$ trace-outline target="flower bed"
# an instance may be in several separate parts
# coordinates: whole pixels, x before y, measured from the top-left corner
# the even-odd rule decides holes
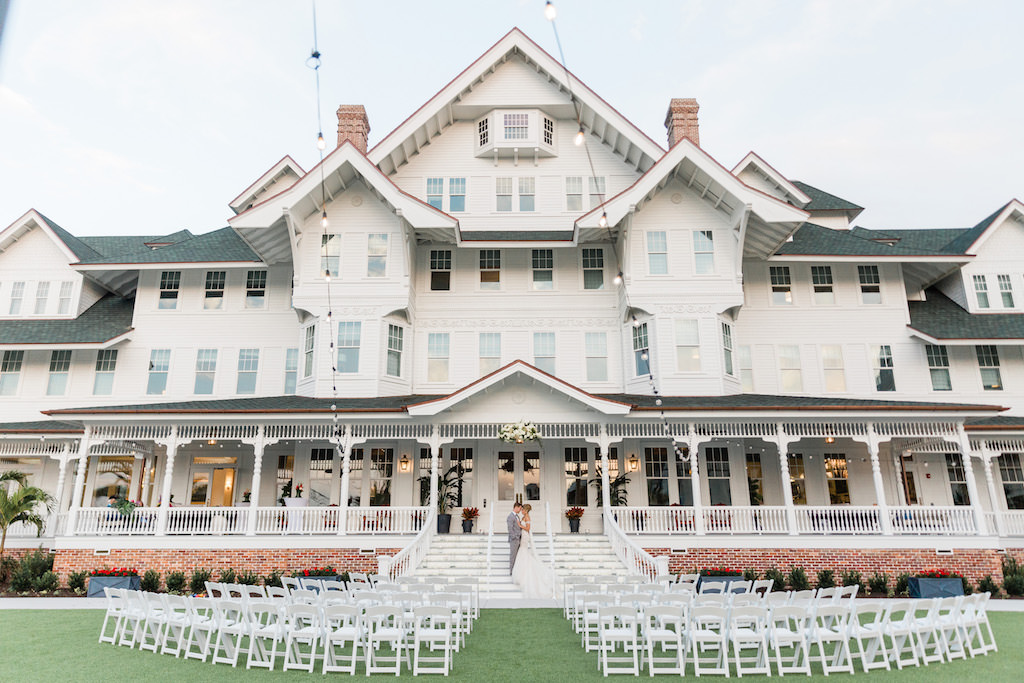
[[[88,584],[87,597],[105,597],[104,588],[113,588],[133,590],[140,590],[141,582],[137,568],[103,568],[91,570]]]

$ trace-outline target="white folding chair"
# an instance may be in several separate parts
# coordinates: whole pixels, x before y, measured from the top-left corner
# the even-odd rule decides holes
[[[676,593],[667,593],[656,596],[656,604],[666,606],[671,606],[683,608],[688,608],[694,600],[694,593]]]
[[[293,590],[297,590],[302,588],[302,587],[298,579],[293,577],[281,577],[280,580],[283,588],[290,592]]]
[[[164,632],[166,625],[166,614],[165,605],[160,595],[156,593],[140,592],[141,603],[144,609],[144,616],[136,638],[140,650],[147,650],[156,653],[162,648]]]
[[[923,663],[927,665],[933,662],[943,662],[945,657],[938,619],[938,612],[940,603],[938,599],[924,599],[912,601],[912,607],[914,615],[912,628],[918,645],[918,652]]]
[[[388,673],[400,675],[403,653],[407,653],[406,631],[402,609],[394,606],[375,606],[366,608],[364,615],[365,641],[365,663],[367,676],[376,673]],[[386,656],[380,653],[384,645],[388,646],[392,656]]]
[[[944,654],[947,660],[951,661],[956,658],[967,659],[966,640],[961,618],[962,614],[961,604],[964,600],[963,596],[940,598],[936,616],[937,626]]]
[[[267,598],[267,594],[265,588],[261,586],[251,585],[242,585],[242,596],[243,602],[247,604],[253,601],[265,601]]]
[[[454,644],[454,651],[458,653],[465,644],[468,631],[466,613],[471,610],[469,597],[458,593],[439,592],[432,595],[431,605],[446,608],[451,613]],[[407,611],[410,616],[414,613],[415,607]]]
[[[732,581],[727,583],[725,592],[731,594],[747,594],[751,592],[753,584],[753,581]]]
[[[324,633],[323,644],[324,650],[323,673],[336,672],[355,674],[359,658],[359,650],[363,641],[363,633],[360,608],[350,605],[329,605],[324,608]]]
[[[867,672],[873,669],[881,669],[890,670],[889,655],[885,642],[884,624],[885,608],[879,603],[867,602],[855,606],[848,623],[848,633],[851,656],[857,656],[860,660],[863,671]]]
[[[721,581],[702,581],[699,583],[698,592],[699,595],[712,594],[719,594],[726,593],[729,582]]]
[[[246,660],[246,668],[250,669],[254,667],[265,668],[273,670],[280,645],[285,641],[286,633],[286,623],[284,609],[284,605],[270,602],[264,603],[250,603],[247,607],[247,620],[249,624],[249,643]]]
[[[990,597],[990,592],[973,594],[963,601],[961,618],[968,650],[972,657],[978,654],[985,654],[998,651],[987,615],[987,604]]]
[[[616,601],[614,596],[602,593],[584,593],[581,598],[581,627],[582,643],[586,651],[589,652],[599,647],[599,610],[604,607],[614,606]]]
[[[680,584],[696,584],[699,580],[701,576],[697,573],[693,573],[691,574],[681,574],[678,576],[677,583]]]
[[[598,609],[600,667],[604,675],[615,674],[630,674],[638,677],[640,668],[640,649],[638,641],[638,614],[634,608],[626,606],[605,606]],[[621,645],[622,655],[617,654]]]
[[[213,599],[219,599],[227,597],[225,585],[218,582],[206,581],[204,582],[206,597]]]
[[[310,590],[318,593],[322,591],[323,589],[322,579],[318,577],[299,577],[299,583],[302,588],[306,590]]]
[[[730,610],[728,633],[737,673],[741,678],[745,673],[771,675],[768,642],[768,612],[765,608],[757,606],[734,607]],[[747,654],[752,650],[752,654]]]
[[[249,635],[250,629],[247,621],[243,603],[239,600],[216,600],[214,603],[215,617],[217,621],[217,630],[212,653],[212,660],[213,664],[224,663],[237,667],[238,659],[241,649],[242,638]]]
[[[145,623],[147,612],[147,606],[143,595],[140,591],[128,590],[123,590],[122,595],[125,605],[121,615],[120,636],[118,644],[123,646],[134,647],[139,641]]]
[[[298,669],[313,673],[322,625],[319,607],[311,604],[296,603],[285,607],[286,622],[285,656],[283,670]]]
[[[105,613],[98,642],[116,644],[120,633],[122,622],[127,605],[122,589],[108,587],[104,587],[104,593],[107,601]],[[112,629],[108,629],[108,624],[112,624]]]
[[[162,594],[162,600],[164,605],[165,619],[165,628],[160,653],[177,657],[181,655],[182,650],[190,623],[189,605],[188,600],[184,596],[169,594]]]
[[[688,630],[690,658],[694,665],[695,674],[699,677],[703,673],[729,675],[727,628],[727,609],[722,606],[706,604],[693,606]],[[701,656],[710,652],[714,653],[714,657]]]
[[[752,593],[733,594],[731,597],[731,607],[735,608],[755,606],[762,606],[762,598],[758,594],[751,592]]]
[[[770,608],[775,608],[775,607],[788,605],[791,597],[789,593],[781,591],[767,593],[764,599],[764,603]]]
[[[763,597],[771,593],[774,585],[774,579],[762,579],[760,580],[754,580],[750,590],[751,593],[757,593]]]
[[[686,637],[686,608],[677,606],[655,605],[644,610],[641,632],[646,653],[647,666],[650,675],[661,674],[685,675]]]
[[[589,577],[571,576],[563,579],[563,613],[565,618],[571,620],[575,623],[576,606],[575,601],[575,595],[576,591],[589,584]]]
[[[268,599],[281,600],[287,600],[289,597],[288,589],[283,587],[267,586],[265,588]]]
[[[467,638],[472,631],[474,618],[473,603],[473,586],[459,583],[450,585],[447,592],[458,594],[461,597],[463,610],[462,617],[463,622],[459,627],[464,633]]]
[[[920,661],[917,640],[914,633],[914,612],[909,601],[899,600],[890,603],[887,607],[883,623],[883,629],[891,647],[891,659],[896,665],[899,670],[908,665],[920,666]]]
[[[289,599],[292,604],[303,604],[317,606],[321,605],[321,594],[316,591],[308,589],[295,589],[290,591]]]
[[[832,672],[854,672],[850,652],[847,630],[847,625],[850,615],[849,611],[843,606],[827,604],[818,606],[811,620],[808,635],[808,639],[811,645],[811,658],[819,661],[826,675]],[[818,657],[813,656],[815,644],[818,649]],[[825,646],[831,644],[831,649]]]
[[[774,651],[777,671],[781,676],[790,673],[803,673],[810,676],[809,647],[807,640],[809,615],[805,606],[793,605],[782,605],[773,608],[770,615],[769,634],[769,642]],[[785,649],[787,654],[782,654]]]
[[[455,628],[453,622],[453,615],[449,609],[439,606],[422,606],[413,609],[413,640],[412,651],[413,655],[412,666],[413,675],[440,673],[447,676],[452,666],[453,654],[453,643],[455,639]],[[438,650],[442,652],[441,656],[427,654]]]
[[[205,662],[210,652],[212,641],[217,629],[217,622],[214,612],[213,600],[209,598],[193,597],[189,601],[189,627],[183,651],[185,659],[195,658]]]

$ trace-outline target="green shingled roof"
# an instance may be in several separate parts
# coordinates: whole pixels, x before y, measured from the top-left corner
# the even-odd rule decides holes
[[[143,243],[128,242],[127,237],[119,243],[113,240],[102,245],[107,248],[102,256],[82,260],[82,264],[134,264],[157,263],[222,262],[261,262],[260,257],[230,228],[224,228],[198,236],[192,236],[186,230],[166,237],[130,238],[132,240],[142,239]],[[152,249],[144,245],[146,241],[153,243],[165,240],[169,241],[181,239],[168,246]],[[183,239],[186,234],[189,238]]]
[[[972,314],[962,308],[933,287],[925,291],[926,301],[908,301],[911,328],[937,339],[975,339],[979,340],[994,339],[1024,340],[1024,313],[1004,313]]]
[[[337,405],[339,412],[402,412],[406,406],[445,397],[441,395],[414,395],[383,397],[351,398],[317,398],[288,395],[286,396],[225,399],[218,400],[190,401],[94,407],[54,410],[52,414],[69,413],[140,413],[163,412],[211,413],[224,412],[317,412],[332,413],[331,405]]]
[[[988,229],[998,216],[1008,206],[1009,202],[998,209],[998,210],[973,227],[965,231],[946,246],[947,249],[961,253],[966,252],[981,235]]]
[[[5,320],[0,326],[0,344],[12,345],[63,344],[93,344],[102,343],[128,332],[132,329],[133,300],[123,299],[117,296],[109,295],[100,300],[76,318],[72,319],[22,320]]]
[[[999,410],[999,407],[989,405],[889,400],[824,398],[820,397],[743,394],[720,396],[656,396],[629,394],[600,394],[600,398],[632,404],[635,410],[690,410],[703,411],[726,410],[839,410],[846,411],[852,409],[882,411],[886,410],[919,411],[942,410]],[[656,402],[660,398],[663,404],[658,406]]]
[[[832,211],[839,210],[844,211],[849,210],[860,211],[864,208],[849,201],[823,191],[817,188],[800,181],[791,181],[793,185],[799,189],[811,199],[810,203],[803,207],[805,211]]]
[[[904,245],[902,241],[892,245],[871,238],[877,236],[871,231],[863,229],[851,230],[836,230],[810,223],[805,223],[794,234],[792,240],[783,244],[777,251],[776,255],[853,256],[912,257],[942,255],[950,255],[943,252],[929,250],[921,247]]]
[[[84,431],[81,426],[68,422],[49,420],[42,421],[16,422],[0,423],[0,433],[27,433],[31,434],[50,433],[80,433]]]
[[[48,226],[56,235],[75,255],[80,260],[97,257],[101,255],[87,244],[62,228],[47,217],[39,213],[40,217],[46,222]]]
[[[997,430],[1024,430],[1024,416],[998,416],[988,418],[974,419],[965,422],[965,427],[976,431]]]
[[[523,231],[462,231],[461,236],[464,241],[571,241],[574,236],[573,230],[563,231],[552,230],[548,231],[533,231],[525,230]]]

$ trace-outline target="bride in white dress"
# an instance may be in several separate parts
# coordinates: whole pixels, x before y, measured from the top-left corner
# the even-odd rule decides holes
[[[515,583],[519,585],[524,597],[531,599],[548,599],[555,596],[555,578],[553,570],[541,560],[537,553],[532,537],[530,516],[531,506],[528,504],[523,507],[524,512],[520,525],[522,532],[520,545],[512,572],[512,577]]]

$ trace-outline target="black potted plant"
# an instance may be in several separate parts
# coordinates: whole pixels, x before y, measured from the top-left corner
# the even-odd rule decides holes
[[[565,515],[568,520],[571,533],[579,533],[581,519],[584,513],[584,509],[581,507],[572,507],[567,509]]]
[[[464,533],[471,533],[473,528],[474,520],[479,517],[479,509],[475,507],[465,507],[462,512],[462,527]]]

